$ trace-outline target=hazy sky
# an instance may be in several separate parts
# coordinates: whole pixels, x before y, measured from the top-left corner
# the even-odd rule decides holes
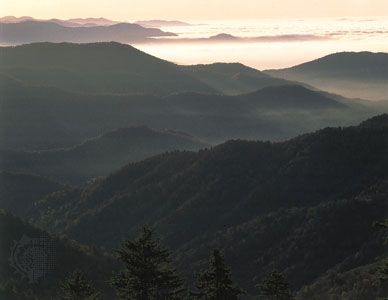
[[[14,15],[18,16],[27,15],[39,18],[101,17],[100,16],[118,20],[161,19],[200,20],[223,19],[282,18],[287,17],[291,18],[326,17],[388,16],[388,0],[0,0],[0,10],[2,15]]]

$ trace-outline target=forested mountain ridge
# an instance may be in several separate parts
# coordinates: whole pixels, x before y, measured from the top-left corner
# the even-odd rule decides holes
[[[0,151],[0,169],[47,176],[64,182],[81,185],[87,181],[99,176],[106,176],[120,167],[125,164],[145,159],[154,155],[169,151],[178,150],[198,150],[202,148],[206,148],[208,144],[202,142],[188,135],[182,133],[165,130],[155,130],[145,126],[137,126],[139,127],[122,128],[109,132],[95,138],[87,140],[81,144],[68,148],[54,150],[30,152],[16,151]]]
[[[349,77],[358,78],[371,78],[369,77],[387,79],[388,73],[387,69],[388,57],[388,53],[376,53],[364,51],[365,52],[340,52],[331,54],[318,59],[295,66],[284,70],[288,70],[298,72],[320,72],[320,74],[327,76],[333,76],[337,78]]]
[[[131,237],[140,225],[147,223],[155,226],[164,237],[165,242],[173,248],[181,268],[187,270],[200,265],[209,248],[220,247],[224,249],[238,277],[250,291],[264,273],[275,266],[289,275],[296,290],[341,263],[344,270],[366,264],[383,255],[382,235],[375,235],[372,223],[385,219],[388,169],[388,129],[385,125],[388,115],[382,115],[359,126],[344,128],[328,128],[281,143],[233,141],[199,152],[178,152],[163,154],[138,163],[130,164],[105,179],[101,179],[82,190],[72,190],[51,194],[39,203],[40,217],[35,218],[36,223],[50,231],[64,233],[82,242],[113,248],[121,239]],[[358,251],[364,252],[361,259],[354,256]],[[364,126],[372,122],[383,126]],[[322,260],[322,253],[327,253],[327,258]],[[52,219],[59,220],[53,227]],[[318,256],[320,263],[314,263]],[[44,212],[50,206],[49,213]]]
[[[2,58],[0,65],[0,72],[20,80],[26,84],[61,88],[73,91],[92,93],[133,94],[168,94],[173,92],[182,91],[213,92],[213,90],[204,84],[181,71],[178,66],[145,53],[131,46],[112,42],[82,44],[62,43],[35,43],[12,47],[0,47],[0,54]]]
[[[327,94],[310,90],[296,85],[269,87],[247,94],[230,96],[196,93],[177,93],[162,97],[150,95],[122,95],[73,93],[56,88],[30,86],[9,76],[3,75],[0,80],[2,92],[0,96],[2,124],[0,138],[2,150],[32,151],[71,147],[86,140],[116,129],[144,125],[153,128],[165,128],[185,132],[209,143],[213,144],[236,138],[270,140],[282,140],[325,126],[351,125],[376,114],[377,108],[363,103],[339,100]]]
[[[376,100],[387,100],[388,84],[388,53],[356,52],[339,52],[308,62],[289,68],[277,70],[268,70],[263,72],[269,75],[289,80],[298,81],[314,86],[319,89],[329,91],[349,97]]]
[[[258,70],[251,68],[239,63],[214,63],[208,65],[198,64],[200,65],[181,66],[181,69],[185,71],[188,74],[194,77],[226,95],[234,95],[252,92],[265,87],[292,84],[292,82],[282,79],[272,77]]]

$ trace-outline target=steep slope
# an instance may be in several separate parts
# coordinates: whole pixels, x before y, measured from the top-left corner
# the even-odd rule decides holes
[[[278,269],[286,274],[294,290],[298,290],[301,286],[312,283],[316,279],[329,272],[336,273],[346,272],[357,267],[372,263],[386,256],[385,235],[381,232],[376,232],[372,224],[377,220],[382,220],[386,217],[388,186],[387,181],[377,184],[355,196],[344,199],[338,198],[332,201],[324,201],[318,205],[281,209],[250,219],[246,222],[212,233],[203,235],[195,239],[178,250],[182,268],[189,271],[192,267],[192,260],[198,262],[198,268],[205,265],[201,258],[205,257],[210,248],[224,248],[236,276],[252,291],[255,284],[259,283],[263,277],[274,269]]]
[[[291,83],[282,79],[274,78],[257,70],[238,63],[215,63],[208,65],[203,65],[181,66],[182,70],[211,87],[220,92],[229,95],[234,95],[252,92],[268,86],[277,86]]]
[[[340,52],[323,57],[316,60],[299,65],[290,68],[278,70],[269,70],[264,72],[270,75],[290,80],[303,82],[314,86],[320,89],[343,95],[348,97],[369,99],[374,100],[386,100],[388,91],[388,53],[356,52]]]
[[[63,185],[48,179],[39,176],[17,173],[13,173],[1,171],[0,174],[0,208],[4,209],[18,216],[23,217],[27,215],[34,209],[34,203],[46,195],[65,188]]]
[[[1,238],[0,249],[0,299],[51,299],[58,297],[60,281],[76,269],[81,270],[90,278],[102,293],[103,297],[110,298],[114,296],[107,283],[113,270],[117,269],[118,265],[113,259],[67,239],[60,239],[32,226],[5,212],[0,209],[0,234]]]
[[[100,25],[92,24],[87,26],[69,21],[55,19],[46,21],[30,20],[21,22],[11,23],[0,23],[0,30],[2,33],[0,37],[0,41],[2,45],[16,45],[40,42],[66,42],[81,43],[104,42],[108,42],[112,41],[124,43],[130,43],[144,41],[151,37],[171,36],[175,36],[175,34],[152,28],[146,28],[137,24],[125,23],[121,23],[106,25]]]
[[[43,86],[51,86],[76,91],[92,93],[137,94],[141,93],[154,94],[168,94],[173,92],[184,91],[211,92],[212,89],[181,71],[178,66],[147,54],[136,49],[131,46],[112,42],[108,43],[77,44],[61,43],[57,44],[51,43],[40,43],[11,47],[0,47],[1,60],[0,65],[0,73],[6,74],[27,84]],[[118,24],[113,26],[122,26]]]
[[[165,130],[166,131],[159,131],[144,127],[121,128],[107,133],[70,148],[57,150],[33,152],[0,151],[0,169],[41,175],[56,178],[63,182],[70,182],[76,184],[80,184],[95,177],[101,176],[105,176],[122,166],[130,162],[138,161],[154,155],[169,151],[180,150],[197,150],[207,147],[208,145],[182,133]]]
[[[384,219],[386,212],[386,197],[388,193],[388,127],[329,128],[282,143],[231,141],[209,150],[163,154],[138,163],[128,165],[105,179],[97,181],[84,189],[52,194],[41,201],[38,209],[43,213],[35,222],[48,230],[63,232],[82,242],[112,247],[121,239],[132,236],[139,225],[146,223],[155,225],[164,236],[166,243],[175,249],[181,268],[187,271],[202,265],[201,261],[206,257],[209,248],[220,247],[225,249],[238,277],[250,291],[260,278],[275,266],[291,276],[293,285],[296,289],[308,283],[339,263],[344,263],[343,269],[369,262],[384,252],[380,238],[373,235],[372,222]],[[364,256],[357,257],[356,253],[364,247]],[[324,260],[323,253],[328,253]],[[49,213],[44,213],[50,207]]]

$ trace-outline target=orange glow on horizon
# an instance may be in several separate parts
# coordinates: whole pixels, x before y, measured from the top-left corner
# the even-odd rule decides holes
[[[1,0],[0,7],[3,16],[8,15],[23,16],[25,15],[43,19],[58,18],[64,19],[78,17],[103,17],[123,21],[131,21],[145,19],[177,19],[189,21],[191,20],[234,19],[283,18],[348,17],[375,16],[388,16],[388,0],[328,0],[324,1],[318,0],[192,0],[168,0],[164,1],[156,0],[117,0],[103,1],[83,0]]]

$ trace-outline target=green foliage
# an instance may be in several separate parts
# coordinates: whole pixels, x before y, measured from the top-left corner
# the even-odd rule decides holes
[[[116,252],[119,258],[125,264],[125,269],[112,278],[112,284],[115,288],[118,296],[122,299],[132,299],[147,300],[156,299],[160,300],[179,299],[184,292],[182,281],[177,274],[176,270],[171,267],[170,253],[160,245],[159,241],[155,236],[154,230],[148,227],[143,227],[140,232],[137,238],[132,241],[128,240],[124,242],[120,248]]]
[[[99,298],[99,292],[96,291],[91,282],[87,280],[84,274],[80,270],[76,270],[68,276],[60,285],[61,291],[60,298],[67,300],[94,300]]]
[[[233,300],[238,299],[239,295],[244,294],[243,290],[232,282],[230,269],[226,265],[223,257],[219,250],[214,250],[210,259],[208,269],[197,275],[197,280],[196,287],[198,291],[192,293],[194,297],[199,299],[214,300]]]
[[[290,300],[294,298],[285,277],[281,272],[273,271],[267,276],[259,286],[261,296],[265,299],[274,300]]]

